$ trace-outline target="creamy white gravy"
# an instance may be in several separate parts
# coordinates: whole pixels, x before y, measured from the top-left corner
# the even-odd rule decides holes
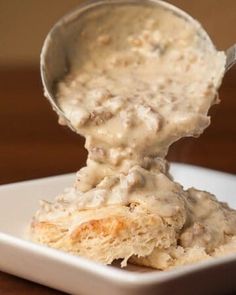
[[[95,186],[106,175],[117,171],[127,172],[129,168],[137,164],[141,166],[145,165],[143,159],[166,156],[169,146],[181,137],[190,136],[199,136],[210,123],[207,113],[211,105],[217,102],[217,89],[220,84],[224,72],[225,56],[223,52],[217,52],[198,32],[199,28],[191,25],[185,20],[164,9],[142,8],[142,13],[134,7],[124,10],[124,7],[118,7],[111,13],[97,12],[100,17],[98,25],[95,21],[99,16],[91,17],[88,27],[81,30],[80,45],[75,62],[66,78],[59,83],[57,96],[60,107],[79,134],[86,137],[86,147],[89,153],[88,157],[87,168],[82,169],[79,174],[80,182],[78,186],[80,190],[85,191]]]
[[[186,191],[171,179],[164,159],[171,144],[182,137],[189,136],[199,136],[210,123],[210,119],[207,114],[210,107],[217,102],[217,90],[224,74],[225,56],[223,52],[218,52],[199,35],[197,28],[178,16],[163,9],[144,8],[141,15],[134,7],[130,9],[118,8],[110,14],[102,13],[97,24],[92,16],[89,26],[81,30],[81,40],[85,40],[77,54],[78,58],[68,74],[58,85],[57,98],[61,108],[78,133],[85,137],[88,154],[87,166],[78,171],[75,187],[67,190],[52,203],[44,202],[35,217],[40,220],[54,219],[79,209],[98,208],[118,204],[140,203],[155,212],[176,229],[179,245],[185,247],[202,246],[209,252],[226,241],[226,237],[236,235],[236,212],[219,202],[211,194],[193,189]],[[70,226],[76,226],[84,221],[79,219]],[[137,21],[130,21],[133,17]]]

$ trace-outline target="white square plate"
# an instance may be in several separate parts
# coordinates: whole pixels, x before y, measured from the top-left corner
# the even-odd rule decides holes
[[[163,272],[129,265],[128,270],[113,266],[104,266],[82,258],[74,256],[27,241],[24,237],[24,231],[38,207],[39,199],[52,199],[66,187],[70,186],[74,179],[74,174],[53,177],[1,186],[0,191],[0,270],[70,293],[84,295],[100,294],[125,295],[178,294],[219,294],[236,290],[236,254],[191,266],[182,267],[171,271]],[[219,199],[227,202],[236,209],[236,176],[193,166],[178,164],[173,164],[171,170],[176,180],[182,183],[185,187],[194,186],[198,188],[208,190],[217,195]]]

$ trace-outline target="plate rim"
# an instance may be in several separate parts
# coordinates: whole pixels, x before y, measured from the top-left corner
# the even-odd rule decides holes
[[[109,279],[111,282],[129,285],[140,286],[167,282],[192,273],[212,268],[218,266],[224,265],[228,263],[236,262],[236,254],[231,254],[221,257],[214,258],[191,265],[180,266],[171,270],[163,271],[154,270],[154,271],[150,273],[130,272],[124,269],[121,269],[110,266],[104,265],[82,257],[78,257],[71,254],[26,240],[7,234],[0,232],[0,243],[14,247],[15,247],[22,251],[26,251],[30,254],[41,255],[47,258],[55,260],[72,266],[83,271],[87,271],[101,278]]]

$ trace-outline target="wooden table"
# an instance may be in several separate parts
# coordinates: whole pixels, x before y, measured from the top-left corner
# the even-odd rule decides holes
[[[77,170],[85,164],[86,152],[83,146],[84,140],[65,127],[60,127],[57,123],[57,117],[52,111],[48,102],[43,97],[39,73],[39,69],[29,68],[0,69],[0,108],[1,112],[0,119],[0,184],[2,184],[71,172]],[[185,139],[173,145],[168,156],[169,160],[199,165],[236,174],[236,70],[231,70],[225,78],[221,91],[222,103],[211,110],[212,118],[212,124],[199,139]],[[62,294],[62,293],[4,273],[0,273],[0,294],[10,295],[17,294]]]

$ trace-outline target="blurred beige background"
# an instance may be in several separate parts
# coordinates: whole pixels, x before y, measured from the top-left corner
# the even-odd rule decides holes
[[[0,67],[7,66],[23,66],[38,65],[39,61],[39,56],[43,41],[50,27],[62,16],[67,12],[73,9],[83,1],[81,0],[16,0],[0,0]],[[169,2],[175,4],[188,12],[200,21],[209,33],[217,46],[222,49],[226,48],[236,41],[236,0],[170,0]]]

